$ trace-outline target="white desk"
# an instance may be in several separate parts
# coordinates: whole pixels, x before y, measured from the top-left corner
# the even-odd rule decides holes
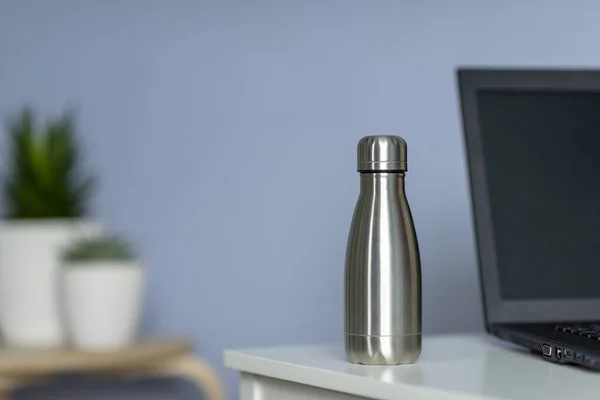
[[[455,400],[460,399],[515,399],[522,400],[573,399],[577,398],[590,399],[600,398],[600,373],[573,366],[553,364],[545,361],[539,356],[491,337],[480,335],[441,335],[424,337],[422,356],[416,364],[388,367],[354,365],[347,362],[342,344],[260,348],[240,350],[226,350],[225,355],[225,365],[241,372],[240,398],[244,400],[309,399],[415,399]]]

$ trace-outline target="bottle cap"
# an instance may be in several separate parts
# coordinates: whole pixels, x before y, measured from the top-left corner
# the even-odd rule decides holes
[[[407,145],[405,140],[398,136],[384,135],[366,136],[361,139],[358,144],[358,157],[357,168],[358,172],[403,172],[407,171]]]

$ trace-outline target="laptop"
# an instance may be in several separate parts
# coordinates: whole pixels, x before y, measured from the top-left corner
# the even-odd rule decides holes
[[[600,370],[600,70],[472,69],[458,69],[457,76],[461,103],[465,145],[486,328],[493,335],[532,350],[550,362],[576,364]]]

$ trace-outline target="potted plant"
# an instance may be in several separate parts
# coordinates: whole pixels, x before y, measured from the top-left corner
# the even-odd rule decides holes
[[[107,236],[82,239],[66,249],[63,258],[64,267],[63,276],[64,298],[69,339],[75,347],[88,350],[109,350],[129,345],[135,338],[140,317],[143,274],[140,264],[134,256],[128,244],[120,238]]]
[[[1,184],[2,201],[4,220],[0,227],[0,328],[8,345],[23,347],[57,347],[63,345],[64,331],[61,316],[57,283],[62,247],[77,237],[101,234],[101,224],[86,219],[94,181],[92,176],[84,172],[81,162],[80,148],[76,140],[73,116],[67,113],[37,128],[32,110],[26,109],[8,125],[7,151],[3,155],[2,164],[4,168]]]

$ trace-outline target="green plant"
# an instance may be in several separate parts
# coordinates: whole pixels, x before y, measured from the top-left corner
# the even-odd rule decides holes
[[[114,236],[102,236],[82,239],[74,243],[70,246],[66,248],[63,254],[63,261],[68,262],[99,261],[131,261],[134,257],[133,252],[129,244],[121,238]]]
[[[72,113],[67,113],[56,119],[51,120],[40,128],[36,127],[33,112],[26,107],[18,117],[8,125],[8,152],[5,156],[5,170],[2,189],[3,203],[6,219],[75,218],[85,216],[88,210],[88,201],[94,186],[94,178],[82,172],[80,149],[75,137],[74,120]]]

